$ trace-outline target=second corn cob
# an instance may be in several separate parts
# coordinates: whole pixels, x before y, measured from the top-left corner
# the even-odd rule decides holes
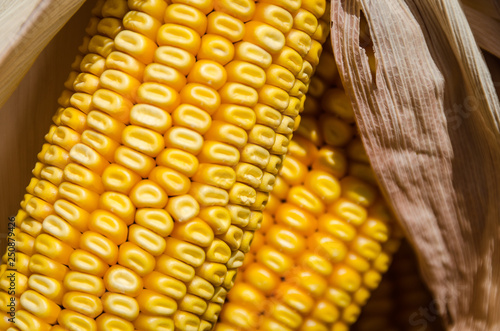
[[[354,115],[348,99],[343,90],[337,87],[338,79],[335,74],[334,59],[328,51],[321,56],[317,77],[313,78],[300,126],[290,144],[288,153],[278,177],[268,205],[264,211],[264,220],[261,228],[255,235],[254,243],[249,253],[224,306],[216,330],[223,331],[263,330],[284,331],[294,330],[329,331],[345,331],[356,321],[371,292],[377,287],[399,245],[401,234],[381,196],[360,139],[355,137]]]
[[[288,146],[312,74],[327,35],[327,23],[317,20],[325,12],[326,2],[268,0],[257,3],[250,1],[173,0],[170,4],[163,0],[98,0],[88,33],[59,102],[61,106],[54,118],[54,125],[48,134],[16,221],[17,264],[12,272],[5,261],[1,268],[2,311],[9,312],[8,275],[14,271],[17,281],[13,300],[17,305],[15,325],[3,316],[2,329],[24,330],[208,330],[213,327],[236,272],[262,219],[262,211]]]

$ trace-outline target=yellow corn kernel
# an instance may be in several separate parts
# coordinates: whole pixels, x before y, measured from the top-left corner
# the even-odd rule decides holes
[[[92,274],[99,277],[103,276],[109,267],[102,259],[95,255],[85,250],[79,249],[75,249],[72,253],[70,257],[68,266],[72,269],[71,270]]]
[[[320,231],[325,232],[345,242],[349,242],[353,240],[356,235],[356,228],[351,225],[347,222],[341,219],[334,215],[328,213],[321,216],[318,220],[318,227]]]
[[[226,206],[229,200],[229,195],[227,191],[216,187],[204,184],[193,182],[190,189],[189,194],[193,196],[198,202],[202,207],[213,206]]]
[[[106,59],[106,63],[105,64],[106,68],[119,70],[132,76],[137,79],[140,79],[143,75],[145,68],[145,64],[139,61],[132,56],[123,52],[115,51],[110,53]]]
[[[78,136],[76,132],[80,133],[83,132],[86,127],[86,117],[84,113],[72,107],[67,107],[62,113],[60,118],[61,124],[62,124],[74,130],[75,131],[66,131],[69,132],[74,132],[73,134],[76,138],[71,139],[73,140],[77,140]],[[52,142],[55,143],[53,138],[59,138],[58,141],[68,140],[68,138],[64,139],[63,133],[59,133],[57,132],[64,129],[63,127],[59,127],[54,133],[52,137]]]
[[[48,323],[24,310],[19,310],[21,311],[16,312],[16,326],[23,330],[34,330],[47,331],[51,330],[51,326]]]
[[[48,323],[53,323],[56,321],[61,309],[57,304],[38,293],[32,290],[24,291],[20,298],[20,302],[24,309],[30,312],[44,321]]]
[[[174,224],[171,216],[163,209],[146,208],[142,208],[137,210],[135,217],[135,223],[145,227],[157,233],[163,237],[167,237],[172,231],[174,227]]]
[[[172,277],[168,276],[156,271],[152,272],[144,277],[144,286],[145,288],[165,295],[174,299],[179,300],[186,295],[186,286],[183,282]]]
[[[142,313],[154,315],[159,316],[171,316],[177,309],[177,303],[172,299],[164,295],[155,292],[150,290],[144,289],[137,297],[137,302]]]
[[[278,274],[279,275],[283,274],[291,268],[293,263],[291,258],[268,246],[263,246],[257,253],[257,261]]]
[[[195,83],[189,83],[181,89],[180,95],[182,102],[198,107],[206,111],[207,113],[212,114],[217,110],[221,102],[220,95],[217,91],[210,87],[201,84]]]
[[[102,182],[106,190],[114,191],[126,194],[128,194],[130,191],[141,179],[137,174],[130,170],[124,167],[117,164],[112,164],[104,170],[102,177]]]
[[[129,97],[135,97],[139,84],[135,79],[130,77],[130,80],[134,80],[136,82],[121,82],[119,79],[125,80],[125,76],[121,77],[118,70],[108,70],[109,74],[108,80],[102,80],[108,84],[103,84],[113,88],[119,92],[117,93],[109,90],[101,89],[95,92],[92,99],[93,105],[98,109],[108,114],[114,118],[124,123],[128,123],[129,119],[129,111],[132,106],[131,102],[126,98],[118,93],[125,93],[130,89],[130,93]],[[132,86],[128,87],[127,84]]]
[[[105,291],[104,283],[102,279],[96,276],[88,274],[73,271],[69,271],[66,275],[63,282],[64,286],[67,291],[78,291],[91,294],[97,296],[101,296]]]
[[[90,212],[96,209],[98,205],[99,198],[98,194],[94,192],[77,185],[67,182],[63,182],[59,187],[59,196],[70,201],[74,203],[80,207]],[[33,197],[28,205],[29,209],[33,204],[32,200],[37,199]],[[36,217],[29,213],[32,217],[36,218]]]
[[[193,29],[200,35],[204,35],[206,31],[207,27],[207,18],[205,14],[201,11],[195,7],[191,5],[181,4],[173,4],[168,6],[166,10],[164,15],[164,19],[165,23],[175,23],[181,25],[186,26]]]
[[[166,208],[175,221],[179,222],[183,222],[188,221],[192,219],[197,216],[200,210],[200,207],[198,203],[191,195],[186,194],[184,195],[176,196],[169,199],[168,203]]]
[[[133,271],[127,268],[118,265],[114,265],[106,271],[106,273],[103,278],[107,291],[125,294],[134,297],[141,291],[143,282],[141,278]]]
[[[159,0],[146,1],[140,0],[128,0],[128,6],[130,10],[134,10],[143,12],[148,14],[152,16],[161,21],[163,17],[162,16],[168,4],[163,1]]]
[[[132,56],[144,64],[148,64],[152,62],[157,46],[153,41],[146,37],[134,31],[125,30],[118,33],[114,41],[114,45],[117,50]]]
[[[164,136],[165,140],[165,145],[169,148],[175,148],[183,150],[192,154],[197,155],[202,149],[204,147],[203,138],[200,134],[194,131],[187,128],[177,127],[173,127],[167,131]]]
[[[188,264],[167,255],[163,255],[159,257],[158,256],[156,266],[156,270],[174,278],[182,281],[187,282],[191,281],[195,274],[194,268]]]
[[[90,147],[80,143],[74,145],[69,154],[71,160],[84,166],[95,172],[100,175],[101,175],[105,167],[109,165],[109,162],[102,156]]]
[[[187,51],[192,54],[196,55],[201,45],[200,35],[194,30],[188,27],[183,26],[169,23],[162,25],[158,31],[157,40],[158,45],[163,46],[169,46],[178,47]]]
[[[151,157],[145,155],[139,152],[133,150],[127,147],[121,146],[116,149],[114,157],[115,158],[115,162],[134,171],[138,174],[143,178],[146,178],[155,165],[155,160]]]
[[[166,192],[157,184],[151,180],[142,180],[134,186],[130,193],[130,198],[136,207],[141,208],[147,207],[152,208],[162,208],[166,206],[168,199]]]
[[[367,211],[362,207],[354,203],[343,198],[340,198],[333,204],[329,207],[328,211],[338,216],[344,220],[356,226],[359,226],[364,223],[367,217]]]
[[[110,211],[118,216],[129,226],[134,220],[135,207],[132,202],[130,198],[126,195],[120,193],[112,192],[106,192],[100,196],[99,204],[99,208],[104,209]]]
[[[190,329],[194,330],[198,330],[200,323],[200,319],[195,315],[191,313],[179,310],[178,309],[175,313],[173,318],[174,322],[175,328],[181,330],[190,330]]]
[[[183,151],[179,149],[171,148],[167,148],[161,153],[157,156],[156,161],[159,166],[163,166],[168,167],[181,173],[189,177],[195,174],[198,168],[198,159],[190,153]]]
[[[167,317],[153,316],[147,315],[140,313],[134,322],[134,326],[138,329],[146,331],[156,331],[154,330],[167,331],[174,330],[174,323],[172,319]]]
[[[124,266],[129,268],[134,271],[140,276],[144,276],[152,271],[155,267],[156,262],[154,258],[151,254],[139,247],[135,244],[130,242],[125,242],[119,247],[118,263]]]
[[[88,169],[77,164],[71,163],[66,166],[63,171],[64,179],[75,184],[79,185],[83,187],[91,190],[97,193],[101,193],[104,191],[104,187],[99,176],[93,172]]]
[[[163,253],[165,249],[165,242],[164,238],[142,226],[134,224],[129,227],[129,231],[128,240],[136,244],[154,256],[157,256]]]
[[[207,85],[217,90],[221,88],[225,83],[227,79],[226,71],[223,66],[218,63],[214,61],[206,60],[198,60],[195,64],[191,70],[187,78],[188,83],[198,83]]]
[[[200,210],[199,217],[207,223],[211,227],[215,234],[221,234],[226,232],[229,227],[231,223],[231,218],[230,214],[227,209],[217,206],[210,207],[204,208]]]
[[[122,318],[112,315],[113,314],[104,313],[99,316],[96,320],[97,326],[99,330],[114,330],[133,331],[134,327],[132,323]]]
[[[159,107],[163,109],[168,112],[170,112],[178,106],[180,102],[180,98],[178,92],[172,88],[168,86],[161,84],[153,82],[145,82],[138,88],[137,93],[137,101],[140,103],[144,103]]]
[[[140,308],[138,302],[134,298],[124,295],[116,293],[106,292],[101,298],[103,306],[105,312],[121,317],[127,320],[132,321],[138,316]]]
[[[175,196],[179,195],[186,194],[189,190],[191,183],[188,177],[172,169],[160,166],[153,169],[149,176],[150,179],[160,185],[165,191],[169,196]]]
[[[344,177],[340,182],[343,197],[352,201],[364,207],[369,207],[373,203],[374,203],[377,197],[377,193],[375,189],[370,185],[360,180],[353,177]]]
[[[198,267],[204,262],[205,258],[205,254],[204,250],[199,247],[189,243],[170,237],[166,239],[166,249],[172,257],[177,259],[190,265],[194,267]]]
[[[149,15],[145,13],[136,11],[130,11],[123,17],[123,27],[136,32],[142,34],[150,39],[155,39],[157,31],[161,25],[160,21]]]
[[[208,15],[208,20],[207,33],[219,35],[228,39],[233,43],[240,41],[243,37],[245,28],[243,22],[239,19],[220,11],[215,11]]]
[[[127,224],[119,218],[113,214],[109,212],[102,210],[97,210],[90,214],[89,225],[89,230],[102,234],[115,243],[115,244],[119,245],[127,240]]]
[[[91,111],[87,117],[87,123],[89,127],[103,134],[107,137],[119,142],[122,136],[122,132],[125,127],[125,125],[117,120],[109,116],[102,112],[96,111]]]
[[[69,224],[59,217],[54,215],[50,215],[45,218],[42,224],[42,228],[46,233],[51,235],[70,245],[71,247],[76,248],[79,246],[79,242],[81,233]]]
[[[118,248],[116,244],[111,240],[98,233],[91,231],[85,231],[80,238],[80,248],[84,249],[93,254],[97,256],[107,263],[111,265],[116,263],[118,256]]]
[[[221,36],[213,34],[207,34],[202,37],[200,49],[197,56],[198,59],[206,59],[215,61],[222,65],[224,65],[233,59],[235,53],[235,49],[232,43],[227,39]]]

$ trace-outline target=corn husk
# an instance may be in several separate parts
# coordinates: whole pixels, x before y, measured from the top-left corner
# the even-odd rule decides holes
[[[449,330],[498,330],[500,326],[500,262],[499,236],[500,232],[500,105],[490,73],[462,9],[458,1],[430,0],[386,1],[344,0],[332,2],[332,31],[333,47],[342,80],[353,104],[359,129],[376,175],[418,256],[421,271],[439,306],[439,311]],[[376,60],[376,70],[372,77],[365,49],[359,45],[359,31],[361,11],[367,20]]]

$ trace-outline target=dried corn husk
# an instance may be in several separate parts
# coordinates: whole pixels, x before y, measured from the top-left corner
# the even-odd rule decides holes
[[[423,276],[435,296],[444,320],[450,330],[498,330],[500,326],[500,282],[500,249],[499,245],[500,223],[500,106],[490,74],[458,1],[432,0],[343,1],[332,1],[332,35],[334,52],[341,77],[353,103],[360,132],[375,172],[407,235],[417,252]],[[359,44],[359,31],[361,10],[365,15],[373,43],[376,60],[376,72],[372,78],[365,50]]]

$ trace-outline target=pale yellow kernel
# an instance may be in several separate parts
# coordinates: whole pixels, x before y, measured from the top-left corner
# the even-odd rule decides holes
[[[145,82],[138,88],[137,93],[137,101],[140,103],[150,104],[151,105],[156,106],[168,112],[172,111],[179,105],[180,101],[179,93],[172,88],[165,85],[153,82]]]
[[[176,222],[185,222],[190,220],[197,216],[200,210],[200,207],[197,201],[189,194],[184,195],[176,196],[169,199],[166,209],[170,214]]]
[[[147,1],[141,0],[128,0],[128,6],[130,10],[134,10],[143,12],[148,14],[152,16],[161,21],[163,18],[163,14],[168,4],[164,1],[160,0],[151,0]]]
[[[228,40],[224,37],[212,34],[205,34],[201,39],[201,45],[197,57],[199,60],[204,59],[212,60],[224,65],[233,59],[235,52],[235,48],[233,44]]]
[[[51,235],[74,248],[78,248],[81,233],[61,218],[55,215],[50,215],[43,220],[42,227],[43,231]]]
[[[91,231],[85,231],[80,238],[80,248],[81,248],[95,255],[100,258],[107,263],[112,265],[116,263],[118,256],[118,248],[116,244],[111,240],[98,233]]]
[[[188,264],[167,255],[163,255],[157,258],[156,266],[156,270],[166,275],[170,276],[183,282],[188,282],[192,280],[195,275],[195,271],[193,267]]]
[[[155,18],[145,13],[137,11],[130,11],[123,17],[123,27],[141,34],[153,40],[156,38],[156,34],[158,30],[161,25],[161,22]]]
[[[227,231],[231,223],[231,217],[230,213],[226,208],[218,206],[211,207],[207,207],[200,210],[199,217],[207,223],[211,227],[215,234],[221,234]]]
[[[237,148],[220,142],[206,140],[203,145],[202,149],[198,156],[199,162],[206,163],[211,163],[230,166],[235,166],[240,159],[240,154]],[[250,158],[252,157],[249,150],[248,157]]]
[[[237,60],[249,62],[253,64],[257,65],[264,69],[270,66],[272,62],[272,57],[270,53],[263,48],[251,42],[243,41],[236,44],[234,50],[234,59]]]
[[[96,320],[97,326],[99,330],[113,330],[130,331],[134,331],[134,327],[132,323],[122,318],[108,313],[104,313],[99,316]]]
[[[270,269],[279,275],[282,275],[288,271],[293,266],[293,262],[291,258],[285,255],[271,247],[266,245],[262,247],[257,253],[256,257],[258,262]]]
[[[67,291],[77,291],[91,294],[97,296],[101,296],[105,291],[104,283],[102,279],[96,276],[91,275],[74,271],[69,271],[66,275],[64,279],[64,286]]]
[[[145,208],[141,209],[138,209],[135,218],[135,223],[143,226],[155,232],[164,237],[168,236],[171,232],[174,226],[172,218],[164,209]]]
[[[100,77],[100,83],[101,87],[105,88],[117,93],[130,100],[135,100],[136,96],[137,89],[140,85],[140,81],[133,77],[121,71],[112,69],[107,69]]]
[[[123,123],[104,113],[99,111],[90,111],[87,117],[87,123],[89,127],[101,133],[118,142],[122,141],[121,140],[122,132],[125,127]]]
[[[162,208],[166,206],[168,199],[166,192],[157,184],[151,180],[142,180],[134,186],[130,193],[130,198],[136,207],[141,208],[147,207],[154,208]]]
[[[196,83],[189,83],[180,91],[180,96],[182,103],[186,103],[200,108],[206,111],[207,113],[212,114],[216,111],[221,103],[221,97],[218,92],[214,89],[205,85]]]
[[[187,104],[182,104],[173,111],[172,116],[172,121],[175,126],[180,126],[195,130],[200,134],[204,134],[211,127],[212,119],[209,114],[205,111],[193,105]]]
[[[225,84],[227,77],[226,71],[222,65],[214,61],[206,60],[200,60],[195,63],[192,69],[187,78],[188,83],[198,83],[207,85],[217,90]]]
[[[141,180],[140,176],[131,170],[117,164],[112,164],[107,167],[103,173],[102,178],[102,182],[107,191],[114,191],[125,194],[128,194],[133,187]]]
[[[161,46],[156,50],[154,58],[155,62],[159,63],[172,68],[178,71],[182,74],[186,76],[188,75],[196,61],[195,55],[183,49],[177,47],[169,46]]]
[[[201,42],[200,35],[193,29],[176,24],[167,23],[167,24],[162,25],[158,31],[157,38],[157,43],[161,46],[171,46],[178,47],[187,51],[194,55],[196,55],[200,47]]]
[[[145,64],[139,61],[132,56],[123,52],[115,51],[110,53],[106,59],[106,63],[105,64],[106,68],[120,70],[138,79],[142,79],[145,68]]]
[[[204,147],[203,138],[200,134],[190,129],[181,127],[172,127],[165,133],[164,137],[165,141],[165,145],[169,148],[175,148],[180,149],[195,155],[199,154],[203,147]]]
[[[131,297],[124,295],[116,293],[107,292],[101,298],[105,312],[121,317],[127,320],[132,321],[138,316],[139,312],[139,306],[137,300]]]
[[[82,314],[91,318],[95,318],[101,314],[103,310],[102,304],[100,298],[96,296],[87,293],[72,291],[66,293],[63,298],[62,305],[63,303],[64,308],[75,311],[76,312]]]
[[[189,177],[193,176],[196,172],[199,165],[197,157],[185,151],[179,149],[171,148],[167,148],[157,156],[156,161],[159,166],[163,166],[168,167],[177,171]]]
[[[219,35],[228,39],[233,43],[240,41],[243,37],[245,28],[244,24],[241,20],[223,12],[219,11],[215,11],[208,15],[208,20],[207,33]]]
[[[205,254],[204,250],[199,247],[189,243],[170,237],[166,238],[166,249],[172,257],[177,259],[190,265],[194,267],[198,267],[204,262],[205,258]]]
[[[144,277],[144,287],[151,290],[168,296],[174,299],[179,300],[185,295],[187,290],[185,284],[181,281],[171,277],[163,274],[157,271],[154,271]]]
[[[102,277],[105,273],[109,266],[100,258],[93,254],[85,250],[77,249],[71,254],[68,265],[72,270],[95,275],[95,276]]]
[[[209,245],[205,250],[206,254],[206,261],[213,262],[223,263],[227,263],[231,256],[231,250],[227,244],[223,241],[217,238],[215,238]]]
[[[124,266],[129,268],[135,272],[140,276],[143,277],[152,271],[155,267],[156,262],[154,257],[150,254],[135,244],[131,242],[125,242],[119,247],[118,263]]]
[[[236,175],[234,170],[230,167],[211,164],[203,163],[200,164],[196,173],[192,178],[193,181],[218,187],[226,189],[230,189],[234,184],[236,180]]]
[[[226,123],[221,121],[215,120],[212,124],[209,129],[203,137],[208,140],[218,141],[232,145],[238,148],[245,146],[248,140],[248,136],[245,130],[234,125]]]
[[[144,64],[148,64],[152,62],[157,47],[156,43],[152,40],[136,32],[128,30],[124,30],[119,33],[116,37],[114,41],[114,45],[118,51],[121,51],[132,56]]]
[[[132,202],[128,195],[120,193],[108,191],[102,194],[99,199],[99,208],[110,211],[118,216],[128,225],[134,222],[135,207]]]
[[[168,6],[165,12],[164,17],[164,23],[173,23],[178,24],[189,27],[193,29],[200,35],[204,35],[206,31],[207,27],[207,19],[205,14],[194,6],[185,4],[177,4],[173,4]]]

